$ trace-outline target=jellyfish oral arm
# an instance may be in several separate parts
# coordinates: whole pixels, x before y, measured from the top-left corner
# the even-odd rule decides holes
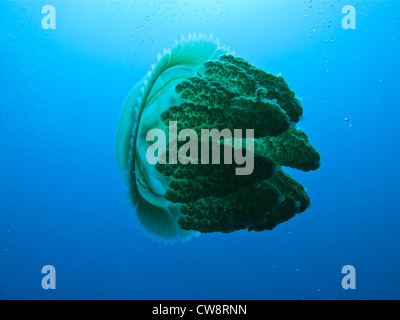
[[[168,164],[177,164],[177,161],[183,165],[210,164],[210,148],[211,150],[211,164],[232,164],[233,162],[239,165],[245,165],[244,167],[236,168],[235,173],[238,175],[249,175],[253,173],[254,167],[254,129],[246,129],[246,137],[242,138],[242,129],[235,129],[233,135],[230,129],[226,128],[220,131],[217,129],[202,129],[200,140],[196,131],[192,129],[184,129],[177,133],[177,121],[169,121],[169,143],[167,152],[167,138],[165,132],[160,129],[153,129],[149,130],[146,136],[146,141],[153,142],[148,148],[146,152],[146,160],[150,165],[161,164],[167,164],[167,157],[169,160]],[[177,146],[178,141],[187,142],[179,148]],[[242,149],[242,139],[245,139],[246,143],[244,143],[246,147]],[[224,148],[224,155],[222,158],[220,148]],[[201,157],[199,157],[199,150],[201,150]],[[241,154],[244,150],[246,155]],[[223,136],[223,143],[220,142]]]

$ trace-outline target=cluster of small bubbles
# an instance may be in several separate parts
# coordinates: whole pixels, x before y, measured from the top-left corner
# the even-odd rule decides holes
[[[328,43],[334,43],[334,40],[329,37],[326,39],[325,38],[325,42]]]
[[[317,32],[319,29],[330,28],[332,24],[333,21],[330,15],[325,15],[322,19],[319,24],[316,24],[310,28],[312,32],[307,36],[312,37],[313,33]],[[306,11],[310,11],[313,8],[312,3],[312,1],[309,1],[305,0],[307,1],[305,4],[304,10],[305,12],[304,17],[307,18],[311,17],[310,13]],[[327,11],[322,8],[318,8],[311,11],[312,15],[318,15],[318,14],[322,16],[323,13]],[[322,5],[322,7],[329,5],[324,1],[323,1],[318,5]],[[333,7],[333,4],[331,4],[331,7]],[[305,30],[304,33],[306,32]]]

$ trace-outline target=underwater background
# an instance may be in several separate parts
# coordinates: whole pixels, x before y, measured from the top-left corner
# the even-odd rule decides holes
[[[63,1],[12,1],[0,0],[0,299],[400,299],[400,132],[399,65],[400,41],[400,1],[245,0]],[[122,104],[129,91],[157,61],[157,54],[173,46],[175,39],[190,33],[212,34],[252,64],[274,74],[281,73],[303,104],[305,118],[298,126],[306,131],[322,158],[320,170],[307,173],[289,169],[290,174],[307,188],[312,204],[308,210],[270,231],[203,234],[185,243],[166,244],[152,240],[140,227],[126,196],[126,188],[119,173],[114,150],[115,135]],[[344,290],[341,285],[344,265],[353,265],[356,271],[356,289]],[[56,268],[56,290],[44,290],[41,284],[45,264]],[[51,4],[56,10],[56,29],[42,29],[42,8]],[[352,5],[356,10],[356,30],[344,29],[342,7]]]

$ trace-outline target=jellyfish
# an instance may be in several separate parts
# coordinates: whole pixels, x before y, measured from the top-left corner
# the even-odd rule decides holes
[[[282,169],[288,167],[305,171],[317,170],[320,165],[320,155],[312,145],[306,133],[296,127],[303,113],[301,104],[282,76],[276,76],[249,63],[211,36],[190,35],[177,40],[174,47],[158,55],[158,61],[147,74],[129,93],[124,103],[120,116],[115,145],[118,165],[139,222],[154,237],[167,240],[186,239],[198,234],[215,232],[228,233],[240,230],[257,231],[269,230],[303,212],[310,206],[310,198],[303,186]],[[146,153],[153,142],[148,140],[148,132],[153,129],[161,130],[165,133],[168,152],[180,146],[185,142],[176,140],[172,146],[170,122],[176,123],[178,132],[188,128],[199,134],[205,129],[252,129],[255,135],[250,146],[254,156],[254,170],[249,175],[236,175],[236,163],[203,164],[183,163],[175,161],[163,153],[167,161],[154,163],[147,162]],[[229,147],[236,148],[231,143],[220,141]],[[241,151],[249,147],[243,142]]]

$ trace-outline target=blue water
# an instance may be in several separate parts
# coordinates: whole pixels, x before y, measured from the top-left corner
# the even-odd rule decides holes
[[[69,1],[10,1],[0,0],[0,298],[7,299],[400,299],[400,215],[399,192],[400,170],[400,101],[399,97],[400,1],[245,0]],[[126,191],[115,160],[114,141],[120,110],[127,93],[147,72],[161,50],[174,46],[175,38],[192,32],[212,34],[253,64],[275,74],[281,73],[303,103],[306,119],[300,124],[322,156],[322,167],[317,171],[306,173],[292,170],[291,174],[307,187],[312,200],[312,208],[270,231],[258,233],[243,231],[227,234],[204,234],[188,243],[165,244],[152,241],[140,228],[125,196]],[[356,7],[356,30],[342,29],[342,7],[349,4]],[[43,29],[41,8],[48,3],[56,8],[56,29]],[[43,265],[53,265],[56,270],[56,290],[42,290]],[[344,265],[353,265],[356,270],[356,289],[344,290],[341,285]]]

